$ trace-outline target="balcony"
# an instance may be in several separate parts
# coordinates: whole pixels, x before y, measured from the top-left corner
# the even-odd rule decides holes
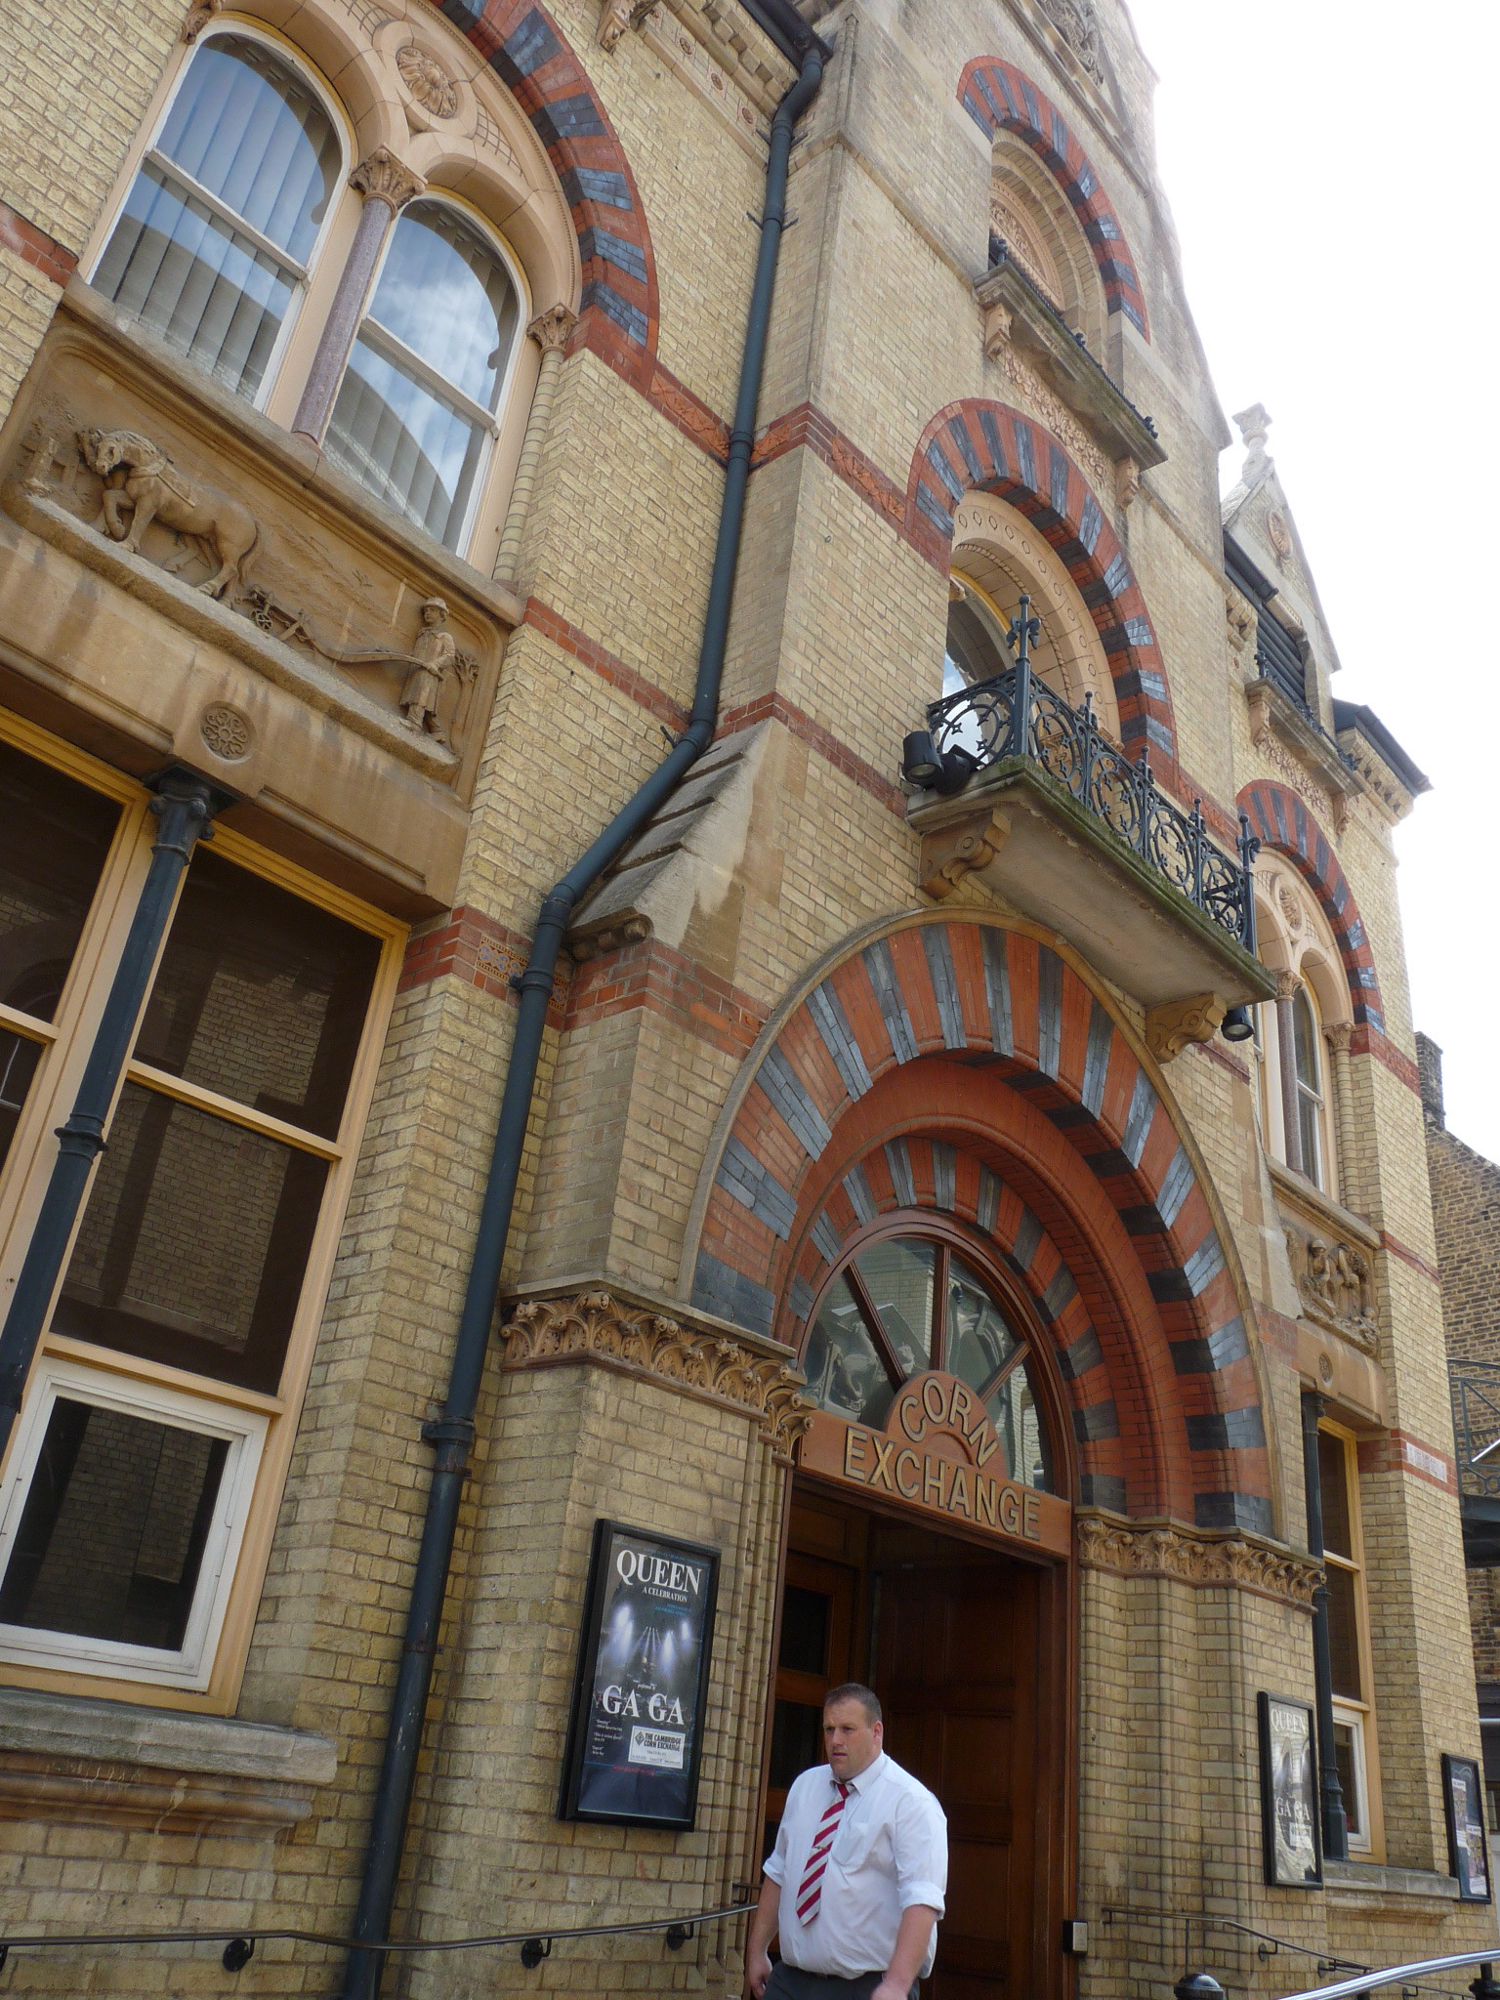
[[[921,836],[920,879],[928,894],[947,897],[971,873],[1000,900],[1054,929],[1147,1010],[1147,1039],[1162,1060],[1213,1034],[1226,1009],[1271,997],[1274,984],[1255,954],[1253,863],[1259,845],[1242,815],[1237,858],[1224,853],[1209,837],[1200,805],[1185,813],[1159,791],[1146,752],[1132,762],[1099,727],[1090,699],[1075,709],[1034,673],[1029,653],[1040,629],[1025,600],[1009,636],[1015,664],[930,705],[927,730],[907,739],[903,770],[913,790],[907,820]]]

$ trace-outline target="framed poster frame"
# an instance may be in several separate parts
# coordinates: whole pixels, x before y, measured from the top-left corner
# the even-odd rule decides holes
[[[1449,1852],[1449,1870],[1457,1882],[1460,1901],[1487,1904],[1493,1899],[1484,1788],[1478,1760],[1443,1753],[1441,1759],[1444,1810]]]
[[[596,1520],[558,1806],[560,1819],[685,1830],[695,1827],[720,1562],[718,1549],[602,1518]]]
[[[1311,1890],[1322,1886],[1323,1877],[1317,1752],[1313,1708],[1306,1702],[1261,1691],[1257,1694],[1264,1872],[1268,1885]]]

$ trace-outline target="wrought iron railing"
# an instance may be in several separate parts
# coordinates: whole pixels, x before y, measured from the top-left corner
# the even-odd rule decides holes
[[[1500,1362],[1464,1361],[1450,1363],[1450,1389],[1452,1398],[1460,1491],[1469,1495],[1500,1498]]]
[[[1090,694],[1078,710],[1037,677],[1029,655],[1041,632],[1026,597],[1006,636],[1015,663],[999,674],[932,703],[928,710],[929,733],[940,759],[963,759],[974,773],[1010,760],[1026,761],[1052,781],[1250,953],[1256,950],[1253,864],[1260,845],[1245,814],[1240,814],[1239,861],[1232,860],[1209,837],[1199,799],[1187,814],[1160,794],[1146,749],[1133,761],[1100,729]]]

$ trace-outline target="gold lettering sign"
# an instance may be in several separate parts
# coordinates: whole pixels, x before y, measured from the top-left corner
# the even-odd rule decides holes
[[[894,1401],[883,1432],[819,1410],[800,1447],[801,1468],[877,1496],[1057,1554],[1067,1554],[1071,1544],[1071,1509],[1066,1501],[1006,1479],[991,1463],[1000,1449],[998,1436],[977,1395],[959,1379],[934,1371],[910,1381]]]

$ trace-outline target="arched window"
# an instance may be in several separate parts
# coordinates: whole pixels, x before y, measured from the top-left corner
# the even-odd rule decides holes
[[[397,222],[369,308],[356,340],[334,408],[326,443],[330,456],[371,492],[452,549],[461,546],[498,428],[497,414],[508,382],[521,324],[521,291],[502,253],[457,208],[426,198],[411,204]]]
[[[957,1377],[975,1391],[993,1424],[1006,1460],[1004,1472],[1012,1481],[1054,1491],[1053,1453],[1033,1372],[1035,1364],[1027,1333],[975,1265],[944,1239],[914,1231],[878,1237],[856,1250],[835,1272],[815,1312],[804,1357],[809,1392],[822,1407],[853,1421],[880,1426],[904,1381],[937,1369]]]
[[[241,33],[225,33],[206,39],[194,53],[152,146],[148,149],[93,277],[96,288],[230,388],[252,400],[260,399],[295,315],[342,176],[344,149],[333,119],[302,74],[266,44]]]

